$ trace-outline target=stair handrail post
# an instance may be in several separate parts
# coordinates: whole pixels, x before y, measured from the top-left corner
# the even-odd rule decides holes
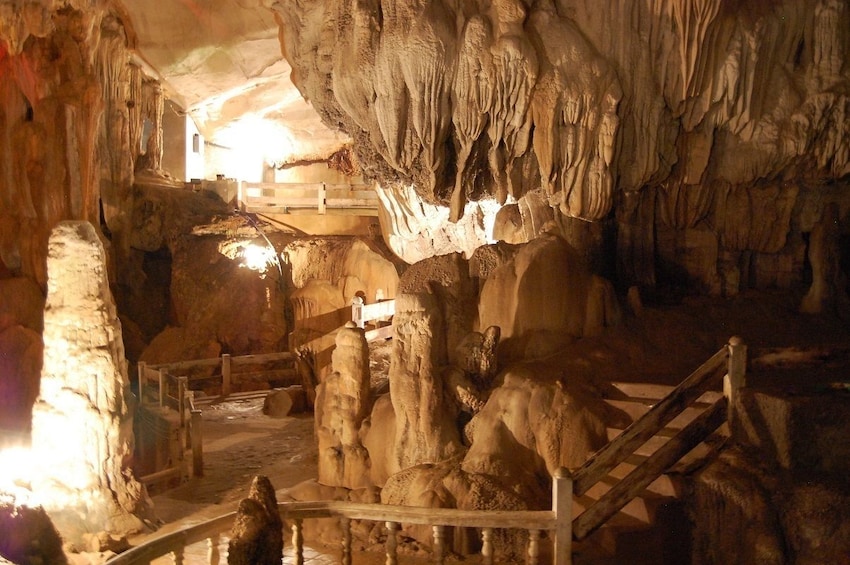
[[[358,328],[365,328],[365,321],[363,312],[364,302],[363,298],[359,296],[354,296],[351,303],[352,307],[352,320]]]
[[[138,384],[139,404],[142,405],[144,404],[144,386],[146,366],[146,362],[142,361],[139,361],[137,366],[138,378]]]
[[[738,408],[738,398],[740,389],[746,387],[747,346],[739,336],[732,336],[727,344],[728,356],[728,362],[727,373],[724,377],[723,382],[723,392],[727,399],[727,407],[728,411],[727,418],[730,427],[730,431],[734,434],[734,429],[737,425],[736,411]]]
[[[555,515],[554,550],[553,565],[572,565],[572,529],[573,479],[569,469],[560,466],[553,475],[552,494],[552,510]]]
[[[221,396],[225,398],[231,394],[231,354],[222,354],[221,357],[222,384],[221,391]]]

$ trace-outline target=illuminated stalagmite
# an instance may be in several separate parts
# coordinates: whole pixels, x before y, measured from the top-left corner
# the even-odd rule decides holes
[[[40,395],[33,409],[32,442],[35,466],[31,486],[36,499],[42,503],[66,542],[78,544],[84,541],[86,534],[107,533],[125,534],[143,529],[150,504],[143,487],[133,476],[130,468],[134,440],[129,402],[131,397],[120,324],[107,280],[104,249],[93,227],[88,222],[62,222],[52,232],[49,244],[48,266],[49,280],[44,323],[44,357]]]

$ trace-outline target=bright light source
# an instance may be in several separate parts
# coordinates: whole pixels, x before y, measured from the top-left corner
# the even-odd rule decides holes
[[[242,251],[242,257],[244,261],[243,266],[263,274],[267,271],[268,267],[274,263],[275,259],[275,252],[266,246],[260,246],[249,243]]]
[[[34,468],[32,451],[26,447],[20,446],[18,447],[8,447],[0,450],[0,500],[10,498],[12,503],[17,506],[32,505],[31,493],[29,489],[30,472]]]
[[[265,276],[270,268],[276,263],[277,259],[275,250],[266,245],[259,245],[249,241],[230,241],[219,244],[219,252],[223,255],[231,259],[239,262],[239,266],[258,272],[261,276]]]

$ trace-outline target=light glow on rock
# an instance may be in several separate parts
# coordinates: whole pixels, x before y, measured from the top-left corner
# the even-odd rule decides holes
[[[258,272],[261,276],[265,276],[269,270],[277,262],[276,252],[267,245],[259,245],[249,241],[230,241],[219,244],[219,252],[230,259],[239,261],[239,266],[245,268]]]

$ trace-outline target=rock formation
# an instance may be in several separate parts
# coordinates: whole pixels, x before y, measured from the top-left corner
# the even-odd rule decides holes
[[[66,543],[79,547],[88,535],[103,531],[124,535],[145,529],[150,507],[144,488],[133,476],[131,466],[134,439],[132,427],[131,397],[120,324],[108,284],[104,250],[94,228],[86,222],[62,222],[52,232],[48,255],[49,282],[44,321],[44,356],[39,397],[33,409],[32,446],[38,468],[32,470],[31,490],[47,511]]]
[[[752,9],[718,0],[630,4],[568,0],[483,2],[375,0],[368,2],[273,3],[281,19],[286,56],[293,66],[293,81],[331,127],[341,127],[356,141],[354,147],[366,172],[382,182],[385,236],[394,252],[412,263],[424,257],[430,244],[438,255],[453,247],[469,256],[465,245],[451,243],[458,233],[474,236],[474,229],[441,225],[462,215],[465,201],[510,203],[540,191],[564,236],[564,217],[599,220],[616,210],[618,266],[624,284],[651,288],[661,281],[687,284],[713,294],[734,294],[746,287],[794,284],[805,249],[791,214],[801,200],[824,197],[823,182],[833,182],[850,172],[846,114],[848,86],[844,30],[850,17],[847,2],[821,1],[804,5],[790,0]],[[531,214],[502,211],[498,235],[511,242],[536,231],[545,214]]]
[[[323,379],[317,388],[315,410],[316,432],[319,456],[318,467],[319,473],[318,480],[325,484],[357,489],[371,485],[367,470],[369,466],[368,453],[361,443],[360,436],[361,425],[371,409],[369,358],[369,348],[362,329],[356,327],[350,320],[344,328],[339,329],[336,336],[336,345],[332,355],[333,372]]]
[[[280,563],[283,552],[283,525],[278,510],[275,490],[268,478],[264,476],[256,476],[252,483],[248,497],[240,501],[228,545],[227,565],[275,565]]]

